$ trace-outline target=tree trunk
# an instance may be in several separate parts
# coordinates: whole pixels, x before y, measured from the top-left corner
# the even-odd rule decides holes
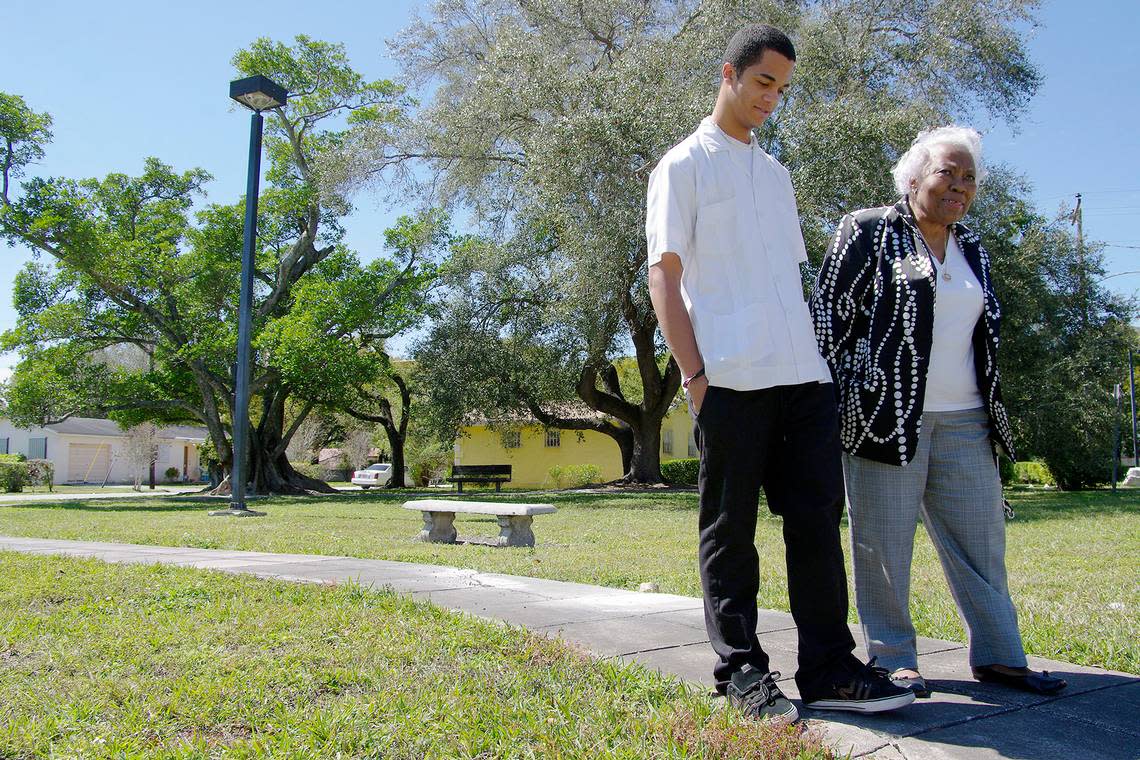
[[[625,471],[624,482],[654,484],[663,482],[660,457],[661,422],[664,416],[657,416],[655,420],[650,413],[646,412],[641,423],[632,429],[633,442],[631,459]]]
[[[285,404],[288,394],[287,388],[271,386],[262,390],[262,413],[257,425],[252,425],[247,438],[247,493],[262,495],[296,495],[320,493],[328,494],[338,492],[323,481],[305,476],[293,469],[287,458],[286,450],[288,443],[284,424]],[[224,463],[226,479],[209,493],[216,495],[231,494],[232,456]],[[225,441],[226,450],[233,452],[230,441]]]
[[[396,427],[392,425],[383,425],[386,433],[391,453],[391,477],[387,488],[402,488],[405,484],[405,441]]]

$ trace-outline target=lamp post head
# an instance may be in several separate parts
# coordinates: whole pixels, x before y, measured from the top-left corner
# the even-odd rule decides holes
[[[285,89],[265,76],[258,75],[230,82],[230,97],[251,110],[259,112],[267,109],[284,106],[287,101],[287,93]]]

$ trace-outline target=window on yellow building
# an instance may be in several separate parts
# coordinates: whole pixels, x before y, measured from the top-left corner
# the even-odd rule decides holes
[[[516,430],[511,430],[509,431],[505,431],[502,435],[502,443],[504,448],[509,449],[516,449],[521,447],[521,438],[520,431]]]
[[[545,436],[545,447],[552,448],[560,447],[560,430],[554,429],[547,429]]]
[[[673,455],[673,431],[670,429],[666,429],[662,431],[662,453],[668,455]]]

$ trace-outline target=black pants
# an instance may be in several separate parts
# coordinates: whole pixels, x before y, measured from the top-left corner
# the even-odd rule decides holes
[[[760,489],[764,489],[771,512],[782,516],[790,606],[798,631],[798,668],[796,679],[801,688],[828,674],[837,664],[850,657],[855,645],[847,625],[848,595],[839,531],[844,495],[836,405],[831,385],[814,383],[748,391],[709,386],[696,422],[695,436],[700,448],[699,560],[708,635],[719,660],[713,671],[719,691],[723,692],[732,674],[747,663],[766,673],[769,661],[756,636],[759,566],[754,542]]]

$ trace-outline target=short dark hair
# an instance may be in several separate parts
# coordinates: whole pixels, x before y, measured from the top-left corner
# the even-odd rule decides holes
[[[795,48],[788,36],[780,30],[767,24],[758,24],[745,27],[736,32],[728,42],[724,56],[724,61],[730,63],[738,74],[761,59],[766,50],[771,50],[792,61],[796,60]]]

